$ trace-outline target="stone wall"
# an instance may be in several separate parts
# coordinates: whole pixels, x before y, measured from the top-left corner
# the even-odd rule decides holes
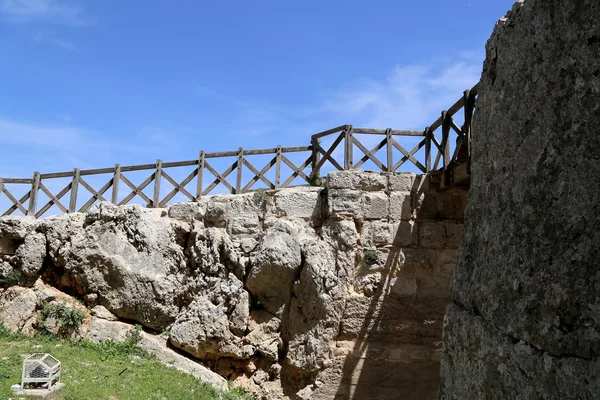
[[[75,337],[102,338],[124,336],[123,323],[138,322],[151,333],[168,334],[170,344],[210,369],[261,398],[322,399],[431,399],[437,396],[443,310],[450,296],[449,284],[461,235],[466,192],[460,189],[438,192],[434,179],[412,174],[386,174],[357,171],[343,171],[329,174],[326,186],[208,197],[199,202],[175,204],[167,209],[144,209],[138,206],[116,207],[107,202],[94,206],[87,213],[56,216],[39,221],[10,217],[0,218],[1,265],[0,270],[0,321],[11,329],[31,333],[36,331],[40,309],[49,302],[63,301],[71,295],[81,298],[92,311]],[[48,290],[64,292],[61,296],[39,295]]]
[[[600,60],[600,4],[597,0],[545,1],[518,1],[507,16],[500,20],[488,44],[473,127],[472,177],[463,240],[453,281],[453,301],[448,307],[444,332],[445,350],[442,365],[441,399],[592,399],[600,396],[600,210]]]

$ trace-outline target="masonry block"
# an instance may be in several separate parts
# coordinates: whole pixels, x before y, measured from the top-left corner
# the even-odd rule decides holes
[[[303,188],[294,190],[290,189],[280,191],[275,194],[275,204],[278,211],[282,212],[285,217],[298,218],[306,219],[317,218],[321,212],[321,203],[319,193],[324,189],[320,188]]]
[[[335,171],[328,174],[327,179],[327,187],[330,189],[358,189],[366,191],[379,191],[387,188],[387,178],[385,174],[376,172],[367,172],[360,170],[345,170],[343,171]]]
[[[416,174],[405,172],[400,173],[393,173],[388,175],[389,187],[388,185],[390,191],[400,191],[404,192],[408,191],[408,192],[412,191],[415,182]]]
[[[390,200],[386,193],[382,191],[376,192],[368,192],[364,193],[363,201],[364,207],[364,219],[387,219],[390,211]]]
[[[332,216],[344,216],[362,219],[363,217],[363,197],[361,191],[350,189],[329,189],[328,194],[328,204],[329,214]]]
[[[459,222],[448,222],[445,224],[446,228],[446,245],[451,248],[459,248],[463,229],[463,224]]]
[[[425,248],[442,248],[446,247],[446,226],[444,222],[433,221],[431,222],[419,222],[419,246]]]
[[[412,218],[412,197],[410,192],[405,191],[401,192],[390,192],[390,218],[394,220],[408,220]]]

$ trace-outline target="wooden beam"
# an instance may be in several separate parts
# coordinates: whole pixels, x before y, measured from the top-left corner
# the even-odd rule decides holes
[[[451,161],[450,156],[450,143],[449,138],[451,123],[451,116],[448,111],[444,110],[441,117],[443,122],[442,125],[442,145],[443,153],[444,175],[444,183],[445,185],[449,184],[450,179],[449,170],[449,166]]]
[[[200,151],[199,153],[198,162],[198,167],[196,191],[196,201],[199,201],[202,195],[203,180],[205,159],[205,155],[204,151]]]
[[[209,163],[205,161],[205,168],[217,178],[203,191],[202,195],[206,195],[220,183],[222,183],[232,194],[236,191],[230,183],[225,179],[235,168],[237,164],[237,159],[223,174],[219,174]]]
[[[35,214],[35,218],[39,218],[48,210],[53,206],[51,205],[56,205],[63,213],[67,213],[70,211],[65,207],[62,204],[59,200],[68,192],[71,186],[71,182],[56,195],[58,196],[54,196],[49,189],[46,188],[42,181],[40,181],[40,189],[45,192],[49,199],[48,203],[43,207]]]
[[[353,141],[352,126],[348,125],[344,132],[345,139],[344,156],[344,170],[348,170],[352,169],[353,165]]]
[[[38,195],[40,179],[40,173],[36,171],[33,176],[31,194],[29,201],[29,205],[27,213],[28,216],[35,216],[37,199]]]
[[[425,163],[426,173],[430,173],[431,171],[431,135],[429,129],[429,127],[426,127],[424,131],[425,141]]]
[[[242,183],[243,161],[244,160],[243,153],[244,153],[243,148],[240,147],[238,150],[237,161],[237,167],[236,186],[235,193],[237,194],[241,193]]]
[[[181,183],[179,183],[166,173],[163,168],[161,173],[164,178],[171,184],[175,187],[163,200],[159,202],[158,207],[161,208],[165,206],[171,198],[172,198],[179,192],[183,194],[193,202],[196,198],[184,188],[196,175],[198,170],[194,169]]]
[[[158,159],[157,158],[156,164],[154,183],[154,189],[152,205],[153,208],[158,208],[160,203],[160,188],[162,173],[162,160]]]
[[[119,185],[121,178],[121,166],[117,163],[114,168],[113,182],[112,189],[112,196],[111,200],[112,204],[117,205],[118,203],[118,197]]]
[[[267,172],[275,165],[277,161],[277,156],[271,160],[259,171],[249,162],[245,158],[243,161],[246,166],[251,172],[256,175],[242,188],[242,193],[246,193],[258,180],[262,180],[270,189],[275,189],[275,185],[267,179],[264,175]]]
[[[14,178],[3,178],[4,185],[5,184],[26,184],[31,185],[33,181],[33,179],[29,178],[28,179]]]
[[[76,208],[78,190],[80,169],[75,168],[73,172],[73,179],[71,183],[71,190],[69,206],[69,213],[75,212]]]
[[[365,154],[353,168],[360,168],[367,160],[371,159],[383,172],[387,169],[379,160],[374,154],[380,150],[384,147],[387,141],[387,137],[382,140],[377,146],[370,151],[366,148],[353,136],[350,141],[354,144]]]
[[[393,145],[405,156],[394,166],[393,171],[396,171],[405,161],[409,160],[418,168],[423,172],[426,173],[426,169],[419,161],[414,158],[414,154],[421,148],[425,145],[427,139],[424,139],[416,146],[409,152],[402,146],[394,140],[392,139]]]
[[[17,200],[8,189],[4,184],[1,187],[2,191],[13,204],[8,210],[4,212],[3,216],[11,215],[14,211],[18,209],[25,215],[27,215],[28,211],[24,206],[23,203],[31,197],[31,191],[28,191],[24,196]]]
[[[344,131],[338,135],[338,136],[327,151],[326,153],[319,143],[315,142],[314,145],[320,153],[324,155],[324,156],[319,162],[316,167],[317,171],[323,166],[326,161],[328,161],[335,167],[339,170],[345,169],[334,159],[333,159],[331,155],[333,152],[342,141],[345,137]]]
[[[323,138],[321,137],[327,136],[334,133],[340,132],[346,129],[350,125],[343,125],[336,127],[313,135],[312,134],[311,140],[318,139]]]
[[[113,182],[112,177],[98,192],[94,189],[84,180],[80,176],[80,181],[81,185],[85,187],[93,195],[79,210],[79,212],[84,212],[88,210],[88,209],[96,200],[107,201],[103,195],[111,186]]]
[[[303,171],[306,167],[310,165],[312,157],[312,155],[307,158],[307,159],[300,167],[296,167],[293,163],[284,156],[282,157],[282,161],[289,167],[294,171],[292,174],[282,185],[283,188],[287,187],[295,178],[299,176],[303,179],[309,184],[309,178]]]
[[[152,174],[138,186],[135,186],[125,175],[121,175],[121,178],[124,183],[132,189],[132,192],[122,200],[118,205],[124,205],[128,203],[128,201],[135,197],[137,195],[145,200],[148,204],[152,204],[152,200],[144,193],[143,194],[143,189],[151,183],[153,179],[154,174]]]
[[[276,158],[276,162],[275,167],[276,165],[275,176],[275,187],[277,190],[280,186],[281,174],[281,159],[282,155],[281,146],[280,144],[277,149]],[[313,148],[313,155],[315,154],[315,150]]]
[[[387,128],[385,133],[386,137],[385,141],[386,145],[386,154],[387,158],[386,169],[387,172],[391,172],[391,171],[393,167],[393,146],[391,142],[392,138],[391,132],[391,128]]]

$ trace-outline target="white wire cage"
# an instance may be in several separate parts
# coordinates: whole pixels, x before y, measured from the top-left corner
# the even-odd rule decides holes
[[[23,364],[21,386],[24,389],[33,387],[34,388],[42,387],[43,388],[51,389],[53,385],[60,382],[61,370],[61,362],[51,355],[47,353],[35,353],[24,359]]]

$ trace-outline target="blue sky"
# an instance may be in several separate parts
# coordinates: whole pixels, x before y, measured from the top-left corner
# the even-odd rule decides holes
[[[512,0],[344,1],[239,1],[235,2],[106,0],[89,1],[59,0],[0,0],[0,141],[0,177],[30,177],[33,170],[45,172],[153,162],[158,158],[168,161],[196,158],[199,150],[216,151],[261,147],[307,145],[310,134],[343,124],[378,128],[423,129],[479,79],[484,53],[484,46],[497,20],[512,6]]]

